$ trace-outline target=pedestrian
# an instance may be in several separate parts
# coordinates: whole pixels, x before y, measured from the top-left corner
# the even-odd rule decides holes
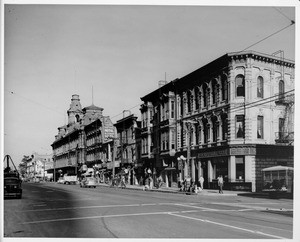
[[[204,189],[203,185],[204,181],[204,178],[201,176],[199,179],[200,188],[203,190]]]
[[[126,188],[125,180],[125,176],[123,175],[121,175],[121,180],[120,184],[121,188]]]
[[[223,185],[224,183],[222,175],[219,175],[218,179],[219,193],[223,194]]]
[[[153,179],[150,175],[149,177],[149,188],[152,189],[153,189]]]

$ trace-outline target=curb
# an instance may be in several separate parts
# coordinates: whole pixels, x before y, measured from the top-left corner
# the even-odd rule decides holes
[[[186,192],[177,191],[173,190],[155,189],[150,189],[144,190],[142,187],[138,188],[134,187],[130,187],[120,188],[118,186],[117,189],[118,189],[139,190],[145,192],[154,192],[169,193],[186,195],[207,196],[238,196],[238,194],[232,193],[227,193],[220,194],[217,192],[210,192],[208,191],[196,193]],[[110,188],[115,188],[117,187],[111,187],[107,185],[102,184],[98,185],[98,186]]]

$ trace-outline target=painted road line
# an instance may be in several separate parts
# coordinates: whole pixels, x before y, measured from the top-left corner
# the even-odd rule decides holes
[[[182,204],[176,203],[177,204],[173,204],[179,206],[188,207],[200,209],[205,209],[207,212],[209,210],[216,211],[216,209],[213,209],[205,207],[195,206],[186,204]]]
[[[272,208],[264,206],[265,207],[257,206],[251,206],[252,204],[255,205],[264,205],[277,204],[281,206],[283,204],[273,203],[212,203],[210,204],[221,205],[234,206],[244,208],[249,208],[255,210],[259,210],[264,211],[262,210],[277,211],[293,211],[293,209],[285,208],[279,207],[281,208]]]
[[[290,239],[288,238],[282,237],[266,233],[261,232],[259,231],[247,229],[239,227],[226,224],[202,219],[191,217],[186,216],[175,213],[169,213],[169,215],[194,220],[198,221],[203,222],[214,224],[221,226],[230,228],[238,230],[240,230],[248,232],[262,235],[278,239]]]
[[[34,207],[46,206],[46,204],[33,204]],[[37,210],[32,210],[35,211]]]
[[[22,224],[35,224],[44,223],[59,222],[66,221],[85,220],[94,219],[109,218],[122,217],[137,216],[156,215],[163,215],[170,214],[185,213],[189,212],[190,213],[197,212],[197,210],[191,210],[187,211],[175,211],[159,212],[143,213],[125,214],[107,215],[94,216],[86,217],[82,217],[64,218],[58,219],[42,220],[26,222],[19,223]]]
[[[178,205],[178,203],[149,203],[147,204],[130,204],[110,205],[103,205],[91,206],[73,207],[54,208],[42,209],[37,210],[39,209],[31,210],[33,209],[27,210],[21,210],[17,212],[28,212],[37,211],[41,212],[46,211],[56,211],[69,210],[81,209],[85,209],[104,208],[109,208],[128,207],[136,207],[149,206],[174,205]],[[193,206],[195,207],[191,206],[189,207],[198,208],[199,210],[199,207]],[[186,203],[186,207],[187,206],[191,203]],[[181,204],[181,206],[184,206],[185,204]],[[53,200],[51,201],[55,201],[57,200]],[[87,199],[82,199],[85,200]]]
[[[76,207],[72,207],[56,208],[43,209],[35,210],[21,210],[17,212],[25,212],[40,211],[38,212],[45,211],[56,211],[67,210],[82,209],[99,208],[106,208],[123,207],[127,207],[142,206],[139,204],[131,204],[127,205],[108,205],[94,206],[90,206]]]

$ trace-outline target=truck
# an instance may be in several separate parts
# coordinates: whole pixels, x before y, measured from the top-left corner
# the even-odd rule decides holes
[[[6,166],[4,169],[4,198],[16,197],[17,198],[21,199],[22,197],[22,180],[19,173],[16,168],[10,156],[8,155],[6,155],[4,159],[4,161],[7,161]],[[11,161],[11,165],[9,165],[9,161]]]
[[[63,183],[66,184],[77,184],[78,182],[77,176],[76,175],[72,175],[66,174],[63,176],[63,181],[64,179]]]

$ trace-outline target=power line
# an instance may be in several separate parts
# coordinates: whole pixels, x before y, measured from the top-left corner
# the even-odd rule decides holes
[[[142,103],[139,104],[134,106],[134,107],[126,109],[127,110],[131,110],[141,105]],[[123,114],[123,112],[120,113],[110,118],[114,118],[118,116]]]
[[[280,32],[284,30],[294,24],[296,23],[293,21],[291,21],[291,23],[283,28],[275,32],[260,40],[249,46],[241,51],[240,52],[244,51],[255,45],[256,45],[261,42],[267,39]]]
[[[286,18],[291,22],[295,22],[291,19],[281,11],[277,8],[275,6],[274,9]]]
[[[28,98],[16,93],[16,92],[5,90],[7,92],[11,94],[19,97],[33,103],[41,106],[57,113],[62,114],[60,115],[65,115],[64,113],[57,111],[57,110],[50,107],[44,105],[40,103]]]
[[[293,95],[295,94],[290,94],[286,96],[285,95],[291,92],[294,92],[295,89],[292,89],[292,90],[282,93],[277,94],[260,100],[249,103],[248,102],[245,106],[244,104],[237,107],[234,107],[229,110],[231,111],[235,111],[239,109],[242,110],[246,108],[250,108],[267,103],[272,102],[276,100],[277,100],[278,96],[284,95],[284,97],[294,96]],[[249,107],[247,107],[254,104],[256,104],[256,105]],[[266,100],[270,100],[269,101],[265,102],[262,101],[266,101]],[[273,99],[271,100],[268,99]],[[264,102],[262,103],[260,102]]]

